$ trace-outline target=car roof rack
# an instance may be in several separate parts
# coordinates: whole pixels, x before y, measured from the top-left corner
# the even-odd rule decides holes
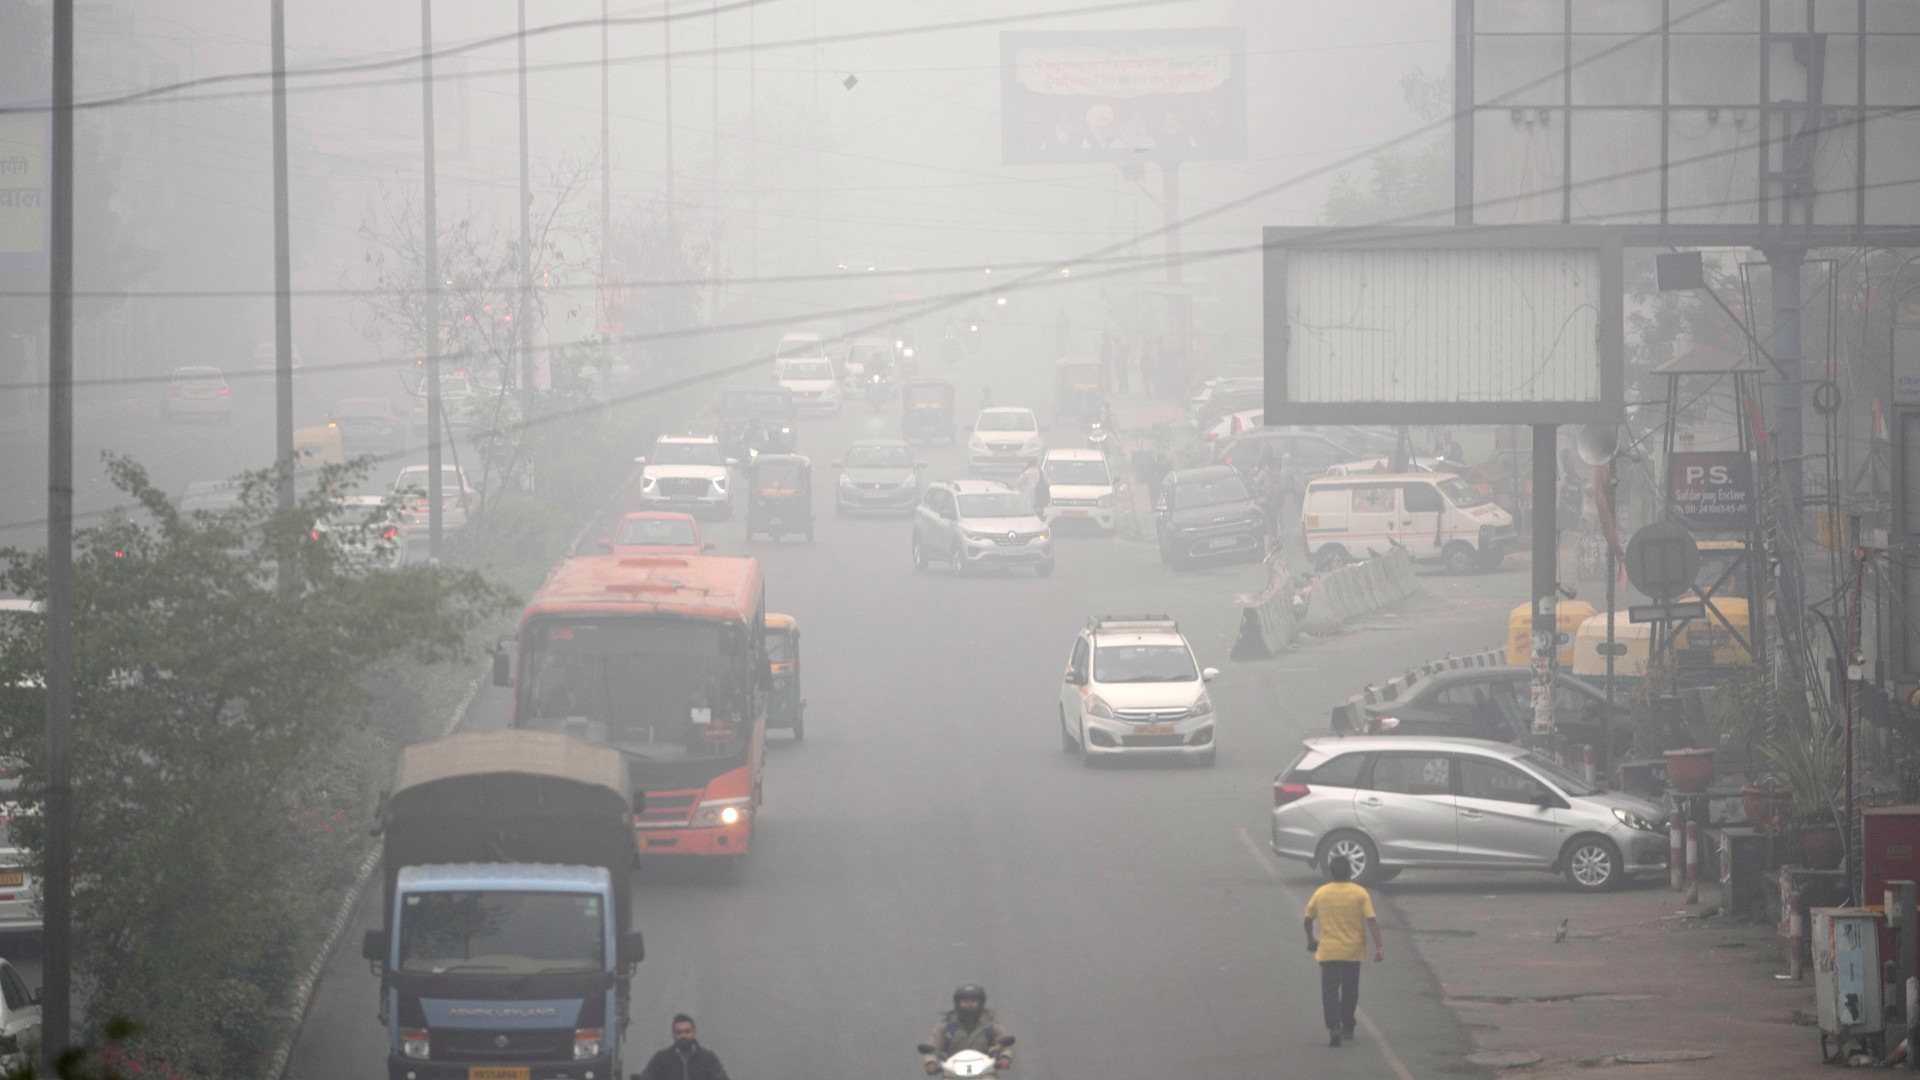
[[[1178,624],[1171,616],[1160,614],[1141,615],[1116,615],[1090,616],[1088,620],[1089,629],[1108,632],[1142,631],[1162,631],[1179,632]]]

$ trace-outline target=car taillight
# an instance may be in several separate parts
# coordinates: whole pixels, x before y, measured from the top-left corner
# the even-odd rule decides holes
[[[1304,784],[1276,781],[1273,787],[1273,798],[1275,807],[1282,806],[1304,797],[1310,793],[1310,788]]]
[[[218,394],[222,396],[230,395],[230,386],[222,385],[218,390]]]
[[[391,540],[395,539],[398,533],[397,527],[389,526],[382,534],[382,539],[387,540]]]
[[[316,529],[310,532],[310,536],[312,540],[317,541],[321,539],[321,532]]]

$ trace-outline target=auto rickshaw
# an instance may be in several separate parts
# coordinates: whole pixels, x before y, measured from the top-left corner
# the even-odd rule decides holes
[[[801,694],[801,675],[798,643],[800,635],[796,619],[788,614],[768,613],[765,617],[765,646],[770,668],[772,690],[767,703],[767,728],[772,729],[788,729],[796,741],[804,739],[804,711],[806,703]]]
[[[747,539],[763,533],[777,541],[787,535],[800,534],[810,543],[814,533],[810,460],[803,456],[787,454],[761,454],[752,458],[747,465],[747,504],[746,513]]]
[[[902,389],[902,438],[909,441],[932,441],[938,439],[951,443],[956,440],[954,413],[955,391],[951,381],[939,378],[925,377],[909,380]]]
[[[1098,359],[1070,357],[1058,359],[1055,364],[1054,411],[1057,420],[1085,423],[1099,415],[1106,396],[1104,373]]]

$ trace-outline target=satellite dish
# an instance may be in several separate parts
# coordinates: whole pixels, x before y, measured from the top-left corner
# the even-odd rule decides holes
[[[1617,426],[1586,424],[1579,428],[1576,444],[1578,457],[1589,466],[1601,466],[1610,463],[1619,452],[1619,432]]]

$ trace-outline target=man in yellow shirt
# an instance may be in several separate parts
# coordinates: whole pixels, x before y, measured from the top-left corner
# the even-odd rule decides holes
[[[1329,1033],[1329,1045],[1337,1047],[1354,1037],[1360,971],[1365,952],[1365,933],[1370,932],[1374,943],[1374,961],[1384,961],[1384,948],[1377,918],[1367,889],[1351,881],[1351,866],[1346,858],[1334,855],[1327,860],[1327,872],[1333,880],[1316,891],[1306,905],[1304,923],[1307,946],[1320,964],[1324,1019]]]

